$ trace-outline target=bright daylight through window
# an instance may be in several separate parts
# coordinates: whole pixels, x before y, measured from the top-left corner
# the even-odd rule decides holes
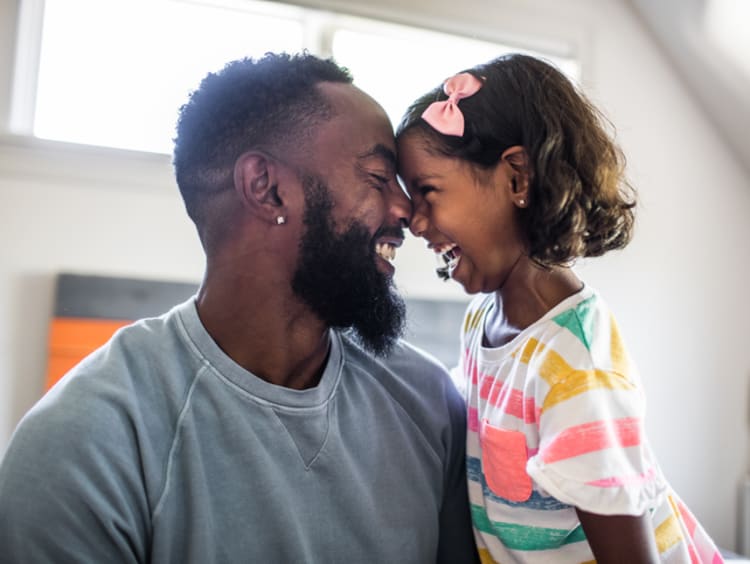
[[[268,51],[298,51],[304,48],[315,54],[331,54],[354,73],[355,83],[381,102],[393,121],[397,122],[409,102],[444,79],[446,68],[459,70],[515,49],[509,46],[359,18],[325,13],[277,2],[158,0],[24,0],[25,13],[38,20],[21,38],[19,52],[40,54],[19,62],[28,67],[16,73],[16,82],[25,79],[28,83],[15,86],[15,132],[53,140],[170,154],[177,110],[206,72],[220,69],[226,61],[247,56],[257,57]],[[575,60],[545,56],[575,79],[579,68]],[[19,104],[28,106],[22,113]]]

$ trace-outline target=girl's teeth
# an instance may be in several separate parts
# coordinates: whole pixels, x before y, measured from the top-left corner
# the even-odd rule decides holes
[[[450,279],[452,271],[455,269],[459,260],[459,256],[454,252],[454,248],[450,248],[446,252],[435,254],[437,262],[436,273],[439,278],[443,280],[447,280]]]

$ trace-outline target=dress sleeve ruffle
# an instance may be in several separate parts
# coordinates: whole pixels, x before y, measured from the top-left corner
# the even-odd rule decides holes
[[[557,469],[555,464],[545,464],[537,455],[528,460],[526,470],[538,488],[562,502],[588,512],[604,515],[641,515],[659,505],[668,493],[669,487],[658,467],[653,465],[644,473],[638,475],[634,473],[629,480],[619,479],[605,479],[586,482],[564,474]]]

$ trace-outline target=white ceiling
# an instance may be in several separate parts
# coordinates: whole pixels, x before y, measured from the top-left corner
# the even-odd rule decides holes
[[[750,34],[746,33],[750,25],[750,0],[627,0],[654,37],[725,140],[728,146],[750,173]]]

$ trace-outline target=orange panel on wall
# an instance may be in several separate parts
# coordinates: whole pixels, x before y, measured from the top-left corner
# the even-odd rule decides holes
[[[167,281],[135,279],[62,273],[57,276],[55,308],[49,327],[47,372],[45,382],[45,391],[51,387],[65,374],[88,355],[107,342],[118,329],[139,319],[161,315],[177,304],[194,295],[197,289],[197,284]]]
[[[48,364],[45,385],[45,392],[53,385],[68,371],[86,356],[107,342],[117,329],[133,322],[131,320],[114,320],[83,318],[54,318],[51,323],[48,344]]]

